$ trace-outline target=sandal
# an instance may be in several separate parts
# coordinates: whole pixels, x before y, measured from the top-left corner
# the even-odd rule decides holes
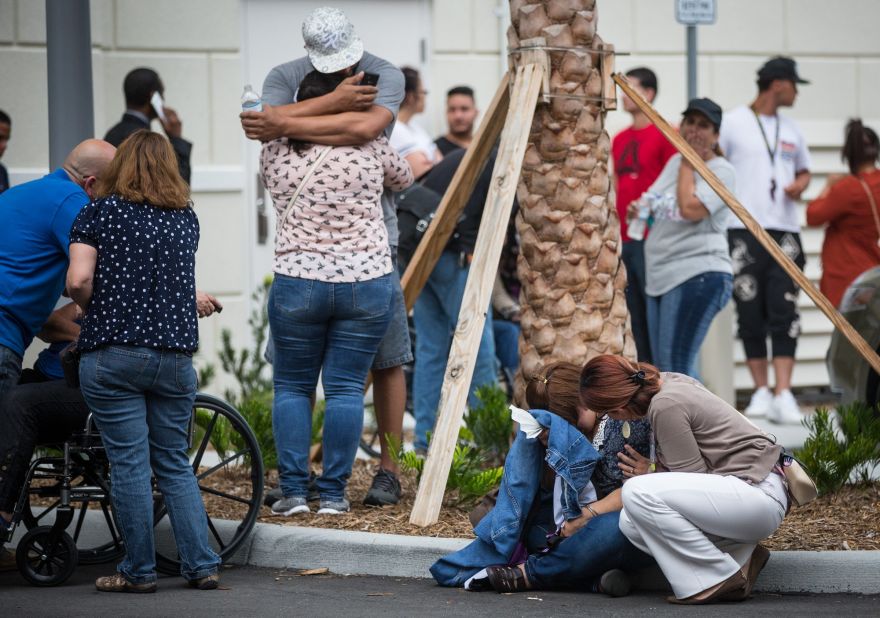
[[[752,590],[760,573],[768,562],[770,555],[770,551],[762,545],[758,544],[752,554],[748,563],[744,567],[744,571],[747,581],[745,586],[742,590],[738,590],[718,597],[722,601],[737,602],[745,600],[751,596]]]
[[[689,605],[706,604],[721,600],[726,596],[732,593],[741,593],[741,590],[745,588],[747,580],[741,570],[738,570],[727,579],[709,588],[689,597],[683,599],[679,599],[675,597],[667,597],[667,601],[672,604]]]
[[[530,589],[523,571],[517,566],[491,566],[486,569],[489,581],[497,592],[502,593],[510,593],[526,591]]]

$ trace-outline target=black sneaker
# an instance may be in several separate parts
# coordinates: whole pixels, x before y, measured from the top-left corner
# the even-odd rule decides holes
[[[374,477],[371,487],[363,501],[365,505],[372,506],[380,506],[393,505],[398,503],[401,497],[402,493],[400,482],[395,474],[380,467]]]
[[[265,493],[263,502],[265,506],[271,507],[276,502],[283,498],[283,493],[280,486],[269,490]],[[310,474],[307,498],[307,502],[314,502],[320,500],[320,495],[316,485],[316,477],[313,472]]]

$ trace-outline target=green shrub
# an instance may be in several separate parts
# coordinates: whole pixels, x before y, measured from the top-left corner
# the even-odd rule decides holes
[[[267,341],[269,321],[268,322],[267,301],[272,282],[272,277],[266,277],[259,288],[253,293],[252,298],[254,307],[247,321],[251,331],[252,348],[236,350],[232,344],[232,332],[228,329],[223,329],[221,333],[222,346],[219,353],[222,369],[235,378],[238,385],[238,392],[231,389],[225,390],[225,399],[237,407],[253,394],[262,397],[261,393],[273,391],[273,384],[271,374],[264,356],[265,345]]]
[[[853,476],[865,482],[871,478],[871,473],[880,461],[880,419],[872,408],[863,403],[838,406],[837,413],[839,430],[834,427],[832,416],[826,409],[818,409],[813,416],[802,421],[810,433],[803,446],[796,454],[806,467],[821,493],[835,492],[850,481]]]
[[[470,506],[500,484],[503,472],[503,466],[487,466],[488,458],[480,449],[460,442],[455,448],[445,491],[446,502],[452,505],[464,507]],[[425,460],[413,451],[404,452],[399,439],[391,434],[386,435],[392,458],[402,470],[415,473],[419,482],[424,468]]]
[[[509,403],[506,392],[496,385],[484,385],[476,390],[476,397],[479,401],[479,405],[466,411],[464,417],[466,428],[460,436],[479,449],[482,455],[490,462],[496,465],[502,465],[510,445],[511,437],[513,433],[513,421],[508,407]]]

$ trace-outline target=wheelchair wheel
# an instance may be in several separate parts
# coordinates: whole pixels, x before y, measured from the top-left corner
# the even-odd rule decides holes
[[[194,406],[194,419],[193,446],[190,457],[208,513],[209,541],[222,560],[228,559],[239,547],[253,529],[261,507],[263,490],[263,466],[261,453],[255,435],[238,411],[224,401],[205,394],[198,394]],[[156,530],[157,570],[167,574],[180,574],[180,564],[164,499],[159,491],[154,491],[154,518]]]
[[[16,561],[20,574],[30,583],[37,586],[54,586],[62,584],[73,574],[78,562],[78,552],[73,538],[65,532],[60,532],[54,542],[51,538],[52,526],[39,526],[32,529],[23,536],[18,545],[16,552]]]
[[[108,469],[106,461],[91,460],[78,469],[80,476],[74,480],[72,489],[75,493],[80,487],[96,487],[102,489],[103,495],[99,498],[87,499],[70,505],[74,510],[72,539],[77,548],[78,564],[97,564],[104,563],[120,558],[124,553],[124,546],[111,508],[110,491],[108,480]],[[29,488],[30,500],[25,506],[22,513],[22,522],[28,530],[52,524],[55,518],[56,509],[60,503],[58,484],[44,486],[33,486]],[[52,500],[49,504],[36,504],[35,501],[45,502],[47,498]],[[89,520],[88,532],[84,531],[84,524]]]

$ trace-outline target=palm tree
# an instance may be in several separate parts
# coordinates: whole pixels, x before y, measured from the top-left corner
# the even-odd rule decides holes
[[[625,299],[626,273],[620,258],[620,229],[608,167],[610,140],[604,128],[604,111],[598,99],[602,96],[601,53],[603,41],[596,33],[597,19],[596,0],[510,0],[512,23],[508,36],[511,49],[536,43],[528,39],[542,38],[551,50],[550,102],[537,105],[518,188],[519,210],[516,222],[521,241],[518,274],[522,284],[520,367],[516,382],[516,400],[524,401],[524,379],[534,375],[541,365],[558,360],[583,362],[596,355],[606,353],[624,354],[635,359],[635,348],[629,328],[629,317]]]

